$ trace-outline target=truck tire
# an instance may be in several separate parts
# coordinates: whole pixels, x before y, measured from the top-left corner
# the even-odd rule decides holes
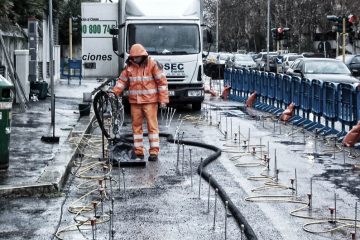
[[[201,102],[194,102],[196,103],[192,103],[192,110],[195,111],[200,111],[201,110],[201,106],[202,106]]]

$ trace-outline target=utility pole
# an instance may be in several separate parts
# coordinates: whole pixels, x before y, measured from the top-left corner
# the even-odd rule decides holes
[[[343,27],[342,31],[343,29],[342,34],[343,34],[342,39],[343,40],[342,43],[342,49],[343,61],[345,64],[345,58],[346,48],[345,50],[346,45],[345,40],[346,42],[346,20],[345,15],[342,19],[342,29]]]
[[[49,14],[48,18],[49,24],[49,70],[50,78],[51,98],[51,124],[53,128],[53,132],[52,136],[42,136],[41,140],[45,142],[52,143],[58,143],[60,138],[55,136],[55,105],[54,84],[54,76],[53,51],[54,47],[53,46],[53,18],[52,13],[53,9],[52,4],[52,0],[49,0],[48,5]]]
[[[219,2],[218,4],[219,0],[216,0],[216,52],[219,52]]]
[[[73,53],[72,48],[72,18],[70,15],[69,20],[69,60],[72,60],[72,51]]]
[[[266,66],[266,70],[269,71],[269,59],[270,37],[270,0],[268,0],[268,4],[267,8],[268,6],[267,13],[267,53]]]

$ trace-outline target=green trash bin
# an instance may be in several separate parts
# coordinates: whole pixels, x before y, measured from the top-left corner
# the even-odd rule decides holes
[[[13,84],[0,75],[0,169],[7,169],[9,166],[9,149],[10,137],[11,127],[10,123],[11,119],[12,100],[12,94]]]

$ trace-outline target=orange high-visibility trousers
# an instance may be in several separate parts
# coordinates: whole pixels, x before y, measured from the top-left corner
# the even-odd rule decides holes
[[[158,108],[158,103],[149,103],[145,104],[131,104],[131,109],[132,125],[134,144],[134,151],[136,155],[144,155],[143,134],[143,129],[142,129],[144,117],[145,117],[147,123],[149,143],[150,145],[149,154],[153,154],[158,155],[159,151],[159,134],[157,114]]]

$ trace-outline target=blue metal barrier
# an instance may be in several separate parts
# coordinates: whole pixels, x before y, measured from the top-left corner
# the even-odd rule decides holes
[[[283,100],[283,74],[278,74],[275,79],[276,79],[275,98],[277,103],[277,107],[280,108],[282,108]]]
[[[64,63],[64,65],[62,69],[62,74],[63,76],[68,78],[68,85],[70,82],[70,80],[72,77],[79,78],[79,85],[81,85],[82,75],[82,60],[71,60],[69,59],[68,61]]]
[[[261,90],[262,102],[265,104],[267,104],[268,97],[268,93],[269,89],[268,86],[269,78],[269,74],[266,72],[262,72],[261,86]]]
[[[252,75],[250,70],[245,69],[244,71],[243,69],[244,74],[243,81],[244,79],[243,84],[243,90],[242,88],[243,93],[243,97],[246,98],[247,98],[249,94],[251,89],[250,89],[251,87]]]
[[[231,74],[231,69],[227,68],[225,68],[224,71],[224,86],[232,86],[230,85],[231,83],[231,77],[230,72]]]
[[[283,102],[285,105],[286,108],[291,102],[292,104],[292,88],[291,90],[292,77],[288,75],[283,75],[283,83],[282,87],[283,95]]]
[[[297,114],[289,121],[296,125],[302,125],[309,130],[316,130],[318,133],[326,135],[331,134],[344,135],[346,126],[350,128],[360,120],[360,85],[343,84],[324,82],[317,80],[302,79],[298,77],[292,77],[287,75],[262,72],[253,70],[243,69],[237,70],[225,71],[225,80],[232,88],[231,94],[234,100],[244,101],[253,91],[257,91],[258,100],[254,107],[276,114],[280,113],[284,104],[288,105],[293,102],[295,106]],[[334,128],[336,121],[341,123],[341,132]],[[312,113],[313,118],[309,119]],[[298,116],[302,113],[302,117]],[[275,100],[277,105],[275,107]]]
[[[360,121],[360,86],[359,84],[356,88],[355,92],[356,100],[356,115],[357,117],[356,122]]]
[[[245,75],[244,70],[238,70],[237,79],[237,93],[241,101],[245,100],[244,99],[243,89],[244,87],[244,77]]]
[[[317,118],[317,122],[320,123],[320,119],[322,115],[323,93],[322,87],[323,83],[322,81],[313,79],[315,80],[312,80],[311,85],[312,99],[311,103],[312,108],[312,112],[314,115],[313,121],[316,122],[316,116]]]
[[[231,75],[231,81],[232,83],[231,90],[233,97],[234,100],[239,101],[241,100],[240,96],[239,85],[239,80],[240,70],[234,69],[233,68]]]
[[[323,115],[326,121],[326,127],[329,127],[329,120],[331,123],[331,128],[335,128],[335,122],[337,119],[337,110],[338,112],[337,106],[338,90],[337,92],[338,84],[335,83],[325,82],[323,84]]]
[[[274,105],[275,98],[276,92],[276,77],[275,73],[269,73],[268,76],[268,84],[267,82],[268,88],[268,94],[267,94],[269,101],[270,105]]]
[[[256,75],[257,71],[253,70],[250,70],[250,74],[249,85],[249,93],[251,93],[255,91],[255,83]]]
[[[347,84],[339,84],[338,89],[338,118],[342,125],[342,131],[345,132],[345,125],[349,126],[349,130],[356,123],[357,117],[355,117],[354,104],[355,89],[353,85]]]
[[[254,87],[256,89],[254,89],[257,93],[258,96],[260,96],[261,92],[261,84],[263,75],[261,71],[256,71],[254,77],[255,75],[254,84],[255,82]]]

